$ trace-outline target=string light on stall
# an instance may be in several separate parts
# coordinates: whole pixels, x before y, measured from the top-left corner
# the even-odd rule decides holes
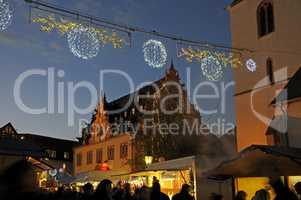
[[[143,45],[143,50],[145,62],[150,66],[154,68],[158,68],[162,67],[166,64],[167,58],[167,52],[165,47],[161,41],[151,39],[151,40],[146,41]]]
[[[9,27],[12,22],[13,18],[13,13],[8,2],[5,1],[7,0],[0,0],[0,31],[4,31],[5,30]]]
[[[67,33],[67,38],[69,47],[71,52],[77,57],[84,59],[90,59],[98,55],[98,54],[100,47],[100,42],[98,38],[98,36],[94,29],[86,26],[80,25],[77,26]]]

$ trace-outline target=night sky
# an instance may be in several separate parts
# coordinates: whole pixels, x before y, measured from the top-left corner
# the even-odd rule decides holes
[[[172,58],[176,68],[180,73],[183,83],[186,83],[185,70],[189,67],[193,75],[191,80],[193,85],[206,80],[201,74],[200,66],[196,63],[190,64],[182,58],[177,58],[175,42],[158,38],[148,35],[137,33],[133,33],[133,46],[120,49],[114,49],[109,46],[102,47],[97,57],[90,60],[83,60],[74,56],[69,50],[66,38],[61,36],[55,32],[51,33],[40,32],[38,25],[29,23],[28,14],[28,4],[21,0],[7,0],[14,8],[14,20],[11,26],[5,31],[0,33],[1,68],[0,79],[1,102],[0,107],[0,126],[12,121],[17,131],[45,135],[55,137],[73,139],[79,135],[78,122],[80,118],[90,119],[90,115],[76,115],[75,126],[67,127],[67,114],[46,114],[36,115],[26,114],[17,107],[14,101],[13,90],[15,79],[24,71],[35,68],[42,69],[53,67],[57,70],[61,69],[65,71],[65,77],[58,81],[68,82],[89,81],[98,88],[99,82],[99,70],[104,69],[120,69],[130,74],[136,84],[146,81],[156,80],[163,76]],[[180,0],[72,0],[65,1],[54,0],[49,0],[49,2],[68,8],[91,14],[98,17],[109,19],[113,21],[142,27],[146,29],[175,34],[191,39],[231,45],[231,37],[229,19],[229,14],[225,8],[232,0],[192,0],[188,1]],[[22,87],[22,97],[25,103],[32,107],[39,108],[47,105],[47,82],[46,77],[31,77]],[[143,58],[142,49],[143,42],[149,39],[159,39],[166,45],[168,52],[168,63],[164,68],[154,69],[146,65]],[[109,102],[129,92],[126,82],[122,78],[115,76],[107,76],[105,83],[105,92]],[[204,122],[213,123],[219,117],[231,122],[235,122],[235,114],[233,106],[232,89],[227,94],[227,111],[225,115],[220,114],[207,116],[203,116]],[[85,107],[89,104],[90,98],[89,93],[85,90],[80,90],[76,95],[76,104],[80,107]],[[198,106],[205,109],[219,107],[219,100],[198,102]],[[229,67],[225,73],[224,81],[232,81],[231,69]],[[67,99],[65,99],[65,107],[67,107]],[[204,89],[203,94],[209,92]]]

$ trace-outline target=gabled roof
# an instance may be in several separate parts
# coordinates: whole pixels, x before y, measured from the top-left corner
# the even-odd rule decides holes
[[[17,131],[16,130],[11,123],[10,121],[9,123],[8,123],[2,127],[0,129],[0,134],[7,134],[6,131],[6,129],[10,128],[8,129],[10,129],[12,134],[17,134]]]
[[[115,122],[115,118],[119,119],[121,115],[122,117],[125,121],[130,121],[135,124],[137,120],[138,115],[134,114],[132,114],[132,109],[136,108],[135,102],[134,100],[135,96],[141,95],[145,95],[149,94],[150,95],[154,94],[157,90],[158,87],[162,87],[160,86],[166,81],[167,77],[171,77],[172,80],[181,82],[180,81],[180,80],[178,72],[175,68],[173,62],[171,62],[170,68],[167,70],[165,76],[164,76],[158,80],[144,86],[136,90],[117,99],[110,102],[105,101],[105,109],[108,111],[114,111],[114,113],[110,113],[108,116],[110,124],[111,123]],[[141,99],[140,101],[139,99],[139,106],[143,106],[148,103],[147,100],[145,100]],[[126,111],[127,113],[127,118],[123,115]],[[95,119],[93,115],[91,123],[93,123],[94,119]],[[116,112],[116,111],[120,111],[121,112]],[[97,110],[95,110],[96,114]]]
[[[277,96],[278,97],[274,98],[271,104],[275,104],[289,101],[294,100],[301,97],[301,66],[289,81],[287,85],[284,88]]]

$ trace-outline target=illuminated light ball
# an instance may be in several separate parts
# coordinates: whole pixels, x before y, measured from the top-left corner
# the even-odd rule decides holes
[[[5,30],[9,27],[12,22],[13,18],[13,13],[12,8],[11,10],[9,3],[4,0],[0,0],[0,31],[4,31]]]
[[[246,62],[246,66],[248,70],[252,72],[256,71],[257,66],[256,62],[252,59],[248,59]]]
[[[90,59],[98,55],[98,53],[100,49],[100,42],[98,38],[98,35],[93,28],[88,27],[81,25],[80,25],[68,32],[67,37],[69,47],[72,53],[77,57],[84,59]]]
[[[221,63],[217,58],[212,55],[210,55],[201,60],[201,65],[202,73],[208,80],[213,81],[217,81],[221,79],[223,75],[223,68]]]
[[[143,45],[143,50],[145,62],[150,66],[154,68],[158,68],[162,67],[166,64],[167,58],[167,52],[165,47],[162,43],[162,42],[155,40],[147,40]]]

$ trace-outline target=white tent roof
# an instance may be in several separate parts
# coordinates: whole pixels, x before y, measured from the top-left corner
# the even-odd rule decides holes
[[[169,160],[161,162],[150,164],[152,165],[147,166],[145,170],[148,171],[168,170],[181,170],[188,169],[192,167],[193,163],[195,160],[195,156],[187,156],[189,157],[185,157],[177,159]]]

